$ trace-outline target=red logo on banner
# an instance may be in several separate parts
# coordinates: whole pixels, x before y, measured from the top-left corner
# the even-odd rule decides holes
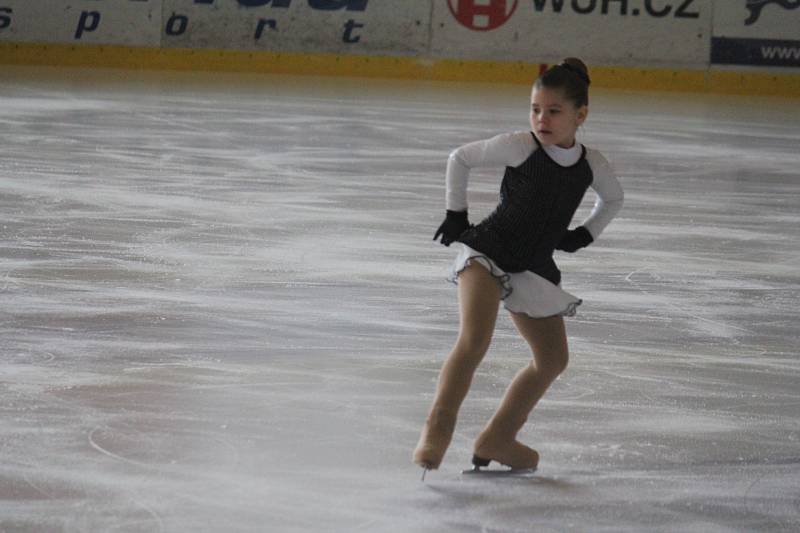
[[[509,20],[518,6],[518,0],[448,0],[448,5],[453,15],[459,23],[468,28],[478,31],[485,31],[492,30],[501,26]]]

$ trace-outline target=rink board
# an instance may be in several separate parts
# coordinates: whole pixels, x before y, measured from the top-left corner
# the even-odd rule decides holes
[[[581,2],[527,1],[487,2],[506,6],[507,12],[489,9],[484,3],[452,0],[448,2],[434,2],[431,53],[435,56],[505,61],[512,60],[525,61],[534,56],[549,62],[558,61],[566,55],[580,57],[590,64],[657,67],[667,65],[693,68],[706,66],[708,62],[712,11],[710,2],[695,2],[682,9],[660,6],[657,10],[652,2],[646,2],[639,6],[637,2],[585,0]]]
[[[32,0],[0,0],[0,42],[55,43],[144,46],[157,47],[161,45],[161,27],[162,5],[161,0],[70,0],[58,1]]]
[[[800,1],[793,2],[753,2],[736,6],[719,3],[715,6],[711,61],[714,64],[741,65],[764,67],[800,68],[800,5]]]
[[[256,52],[221,50],[144,48],[120,46],[86,46],[7,43],[0,42],[0,62],[15,65],[49,65],[152,70],[241,72],[399,79],[423,79],[441,81],[456,81],[529,84],[547,64],[515,63],[483,61],[433,60],[402,57]],[[592,66],[593,87],[610,89],[723,93],[728,94],[753,94],[800,97],[800,75],[777,71],[729,70],[718,67],[709,70],[659,69]]]
[[[67,0],[54,3],[44,0],[0,0],[0,63],[104,66],[130,68],[216,70],[369,76],[519,83],[530,83],[543,64],[553,64],[566,55],[579,56],[591,66],[595,87],[667,90],[799,95],[800,42],[794,29],[800,26],[800,7],[787,2],[765,2],[732,7],[726,2],[707,0],[654,1],[632,0],[447,0],[397,3],[391,0]],[[589,39],[586,28],[593,28]]]
[[[399,55],[424,53],[428,42],[428,23],[430,7],[426,2],[398,2],[391,0],[365,0],[304,2],[299,0],[266,3],[262,0],[249,0],[250,5],[243,5],[235,1],[204,3],[198,3],[193,0],[163,0],[164,25],[161,43],[163,47],[228,49],[237,50],[262,50],[288,52],[319,52]]]

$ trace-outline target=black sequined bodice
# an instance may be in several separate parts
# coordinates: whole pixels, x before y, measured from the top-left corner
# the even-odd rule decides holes
[[[486,255],[505,271],[511,273],[530,270],[558,285],[561,275],[552,257],[555,247],[567,229],[587,189],[593,180],[593,174],[586,158],[586,149],[582,146],[582,156],[573,166],[563,167],[551,159],[534,135],[538,148],[518,167],[507,167],[501,186],[499,204],[488,217],[462,234],[457,240]]]

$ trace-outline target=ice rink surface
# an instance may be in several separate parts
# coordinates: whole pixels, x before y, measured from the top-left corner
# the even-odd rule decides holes
[[[800,527],[800,238],[800,102],[740,97],[593,92],[590,118],[578,139],[612,158],[626,192],[626,207],[595,244],[575,255],[558,254],[566,289],[585,300],[576,317],[568,320],[572,361],[522,431],[521,439],[541,452],[540,471],[529,479],[475,479],[459,475],[471,457],[472,441],[498,403],[506,384],[530,356],[505,313],[459,419],[457,432],[442,468],[422,481],[410,458],[431,399],[439,367],[457,335],[456,290],[444,280],[455,252],[430,240],[444,213],[444,167],[451,148],[498,133],[527,129],[528,87],[207,74],[156,74],[3,67],[0,77],[0,455],[0,532],[326,532],[797,531]],[[471,217],[478,220],[495,206],[502,169],[476,172],[470,184]],[[587,216],[594,197],[590,190],[577,217]]]

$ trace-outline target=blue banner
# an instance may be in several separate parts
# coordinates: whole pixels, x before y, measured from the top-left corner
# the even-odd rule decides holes
[[[794,40],[786,40],[739,38],[713,37],[712,41],[711,54],[711,63],[716,64],[770,66],[791,67],[800,67],[800,41]]]

